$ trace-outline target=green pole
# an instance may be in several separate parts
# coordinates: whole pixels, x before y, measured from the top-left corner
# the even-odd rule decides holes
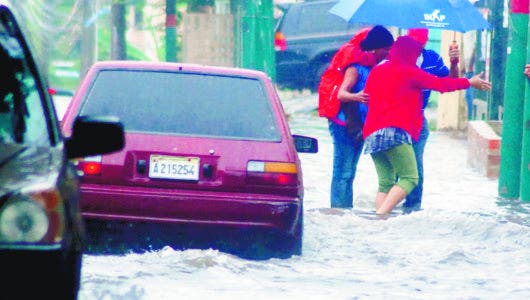
[[[522,13],[520,7],[524,6],[522,2],[526,2],[526,11],[528,11],[528,6],[529,0],[512,0],[511,3],[509,19],[512,27],[509,33],[508,47],[506,65],[506,84],[504,106],[501,151],[501,157],[499,179],[499,195],[505,198],[518,198],[520,192],[522,132],[523,109],[525,96],[525,90],[518,88],[525,85],[525,80],[522,72],[526,59],[526,51],[524,50],[527,44],[528,26],[528,13]]]
[[[488,6],[492,7],[491,22],[493,29],[491,52],[490,70],[492,85],[491,98],[488,99],[488,120],[499,120],[499,106],[503,104],[505,84],[506,49],[507,41],[507,34],[508,30],[503,26],[504,6],[504,0],[490,0]]]
[[[242,20],[242,41],[242,67],[247,68],[253,69],[257,69],[257,59],[256,55],[257,51],[256,47],[257,27],[258,27],[257,20],[257,13],[258,5],[255,0],[244,0],[244,8]]]
[[[259,23],[259,28],[260,36],[258,40],[259,44],[258,49],[262,49],[257,53],[258,57],[258,61],[261,62],[260,70],[264,71],[271,77],[274,82],[275,78],[275,55],[273,43],[274,35],[273,0],[262,0],[259,9],[260,14]]]
[[[530,81],[526,79],[525,91],[523,119],[520,125],[522,128],[522,146],[520,188],[520,199],[525,202],[530,202]],[[530,36],[527,36],[526,55],[525,63],[529,63],[528,58],[530,58]],[[524,25],[530,35],[528,28],[530,25],[528,22],[529,5],[529,1],[526,0],[525,10],[527,22]],[[513,72],[520,75],[522,67],[520,65],[519,68]]]
[[[166,18],[165,27],[166,61],[171,62],[176,62],[176,0],[166,0]]]
[[[487,42],[486,45],[482,42],[486,40],[484,37],[488,36],[492,33],[488,33],[485,31],[477,31],[477,36],[476,41],[474,66],[475,74],[477,74],[484,71],[486,74],[486,58],[490,52],[487,49]],[[474,98],[479,99],[486,102],[489,103],[492,92],[479,90],[475,89],[473,92]],[[481,1],[475,6],[481,9],[488,9],[490,3],[485,3],[485,1]],[[477,116],[477,119],[489,119],[488,115],[482,118],[482,116]],[[488,72],[488,79],[491,80],[491,77]]]
[[[242,23],[243,25],[242,19],[244,8],[243,0],[230,0],[230,10],[234,20],[233,36],[234,36],[233,44],[234,48],[234,53],[233,57],[234,61],[234,66],[238,67],[242,67],[242,51],[243,53],[242,44]]]

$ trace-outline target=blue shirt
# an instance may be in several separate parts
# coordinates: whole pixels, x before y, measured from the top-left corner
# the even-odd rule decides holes
[[[370,67],[364,66],[357,64],[353,64],[348,67],[356,67],[358,74],[358,78],[357,82],[354,86],[350,92],[355,93],[362,91],[364,89],[368,75],[371,69]],[[366,104],[359,102],[359,109],[361,117],[361,121],[363,125],[364,123],[368,108]],[[342,109],[341,109],[338,114],[337,118],[340,120],[345,122],[346,118],[344,113]]]
[[[423,49],[421,54],[419,58],[419,67],[425,71],[429,73],[438,77],[445,77],[449,75],[449,68],[445,64],[442,58],[438,53],[433,50],[427,49]],[[428,101],[432,90],[423,90],[423,108],[427,107]]]

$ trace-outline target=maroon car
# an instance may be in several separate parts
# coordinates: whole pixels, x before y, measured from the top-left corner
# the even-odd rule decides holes
[[[278,256],[301,254],[303,225],[303,198],[304,192],[301,167],[298,152],[316,153],[318,144],[315,138],[292,135],[278,95],[270,79],[265,73],[253,70],[174,63],[122,61],[97,62],[89,71],[74,96],[63,118],[62,128],[65,135],[70,136],[73,121],[76,117],[95,114],[118,116],[126,130],[126,146],[121,152],[79,160],[78,168],[83,174],[82,186],[82,210],[91,240],[96,244],[121,241],[147,244],[148,249],[177,243],[181,236],[180,231],[193,232],[193,237],[208,241],[206,247],[236,246],[239,253],[252,255],[265,251]]]

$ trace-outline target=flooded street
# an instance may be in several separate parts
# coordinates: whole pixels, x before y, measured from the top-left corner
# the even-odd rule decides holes
[[[193,250],[177,251],[168,247],[157,252],[110,256],[84,255],[81,288],[78,299],[273,299],[530,299],[530,203],[497,199],[497,181],[489,179],[467,167],[467,139],[453,137],[447,132],[431,132],[425,152],[425,176],[423,210],[409,215],[397,215],[386,220],[367,217],[372,209],[378,181],[373,164],[368,154],[361,157],[354,186],[355,206],[353,210],[329,210],[329,194],[332,159],[332,147],[326,120],[318,117],[311,109],[315,107],[316,95],[307,95],[301,98],[282,99],[290,120],[292,133],[312,136],[319,138],[319,154],[301,154],[305,190],[303,255],[285,259],[273,259],[262,261],[247,260],[214,250]]]

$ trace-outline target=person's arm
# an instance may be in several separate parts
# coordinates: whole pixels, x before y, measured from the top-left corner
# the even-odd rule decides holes
[[[353,66],[346,68],[344,79],[338,91],[337,98],[342,102],[347,102],[356,101],[364,103],[368,102],[368,95],[363,92],[354,93],[350,92],[357,82],[359,78],[359,74],[357,68]]]
[[[416,69],[415,73],[410,75],[414,80],[414,84],[417,88],[434,90],[442,93],[465,89],[469,88],[470,86],[481,90],[491,90],[491,83],[481,78],[483,76],[483,72],[474,76],[470,79],[462,78],[444,77],[440,77],[434,76],[422,70]]]

